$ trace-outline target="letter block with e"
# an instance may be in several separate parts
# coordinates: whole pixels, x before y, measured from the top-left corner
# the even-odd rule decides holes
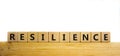
[[[28,40],[27,36],[27,32],[18,32],[18,42],[27,42],[27,38]]]
[[[70,32],[70,42],[80,42],[80,32]]]
[[[110,42],[110,32],[101,32],[102,38],[102,42]]]

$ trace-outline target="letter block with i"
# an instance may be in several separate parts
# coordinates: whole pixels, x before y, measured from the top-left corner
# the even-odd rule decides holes
[[[59,42],[59,32],[49,32],[49,42]]]
[[[41,42],[48,42],[48,32],[38,32],[38,41]]]
[[[60,42],[69,42],[69,32],[60,32]]]
[[[18,41],[17,36],[17,32],[8,32],[8,42],[17,42]]]

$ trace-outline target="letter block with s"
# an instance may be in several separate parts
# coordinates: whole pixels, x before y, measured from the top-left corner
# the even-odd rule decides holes
[[[38,36],[37,38],[38,33],[36,32],[28,32],[28,42],[38,42]]]

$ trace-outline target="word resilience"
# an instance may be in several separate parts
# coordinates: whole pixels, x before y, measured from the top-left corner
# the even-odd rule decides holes
[[[110,32],[8,32],[8,42],[110,42]]]

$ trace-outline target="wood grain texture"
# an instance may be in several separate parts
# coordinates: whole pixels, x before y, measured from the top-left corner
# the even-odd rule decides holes
[[[120,56],[120,43],[14,43],[0,42],[0,56]]]

